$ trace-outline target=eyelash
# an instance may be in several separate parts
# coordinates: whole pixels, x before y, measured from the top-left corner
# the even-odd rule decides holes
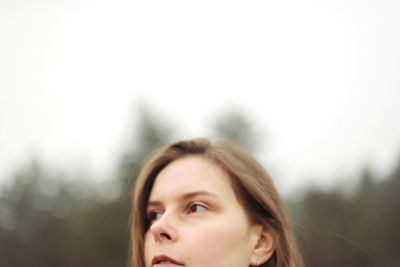
[[[196,213],[205,211],[209,209],[207,205],[203,203],[196,202],[192,202],[187,206],[186,210],[188,214],[192,213]],[[161,217],[163,212],[159,210],[154,210],[148,212],[147,218],[151,225],[155,220],[156,220],[160,218]],[[197,211],[193,211],[192,208],[194,207],[200,207],[204,210]],[[157,218],[158,213],[159,214],[161,214],[160,217]]]

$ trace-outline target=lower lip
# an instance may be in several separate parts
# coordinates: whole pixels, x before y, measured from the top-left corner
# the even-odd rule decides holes
[[[181,265],[172,263],[162,263],[158,264],[155,264],[151,267],[172,267],[183,266],[185,265]]]

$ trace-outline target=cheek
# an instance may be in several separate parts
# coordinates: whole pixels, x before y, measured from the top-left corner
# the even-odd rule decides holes
[[[191,249],[198,260],[201,259],[203,266],[211,266],[215,267],[230,266],[230,267],[237,266],[246,266],[249,261],[248,237],[246,224],[240,223],[229,223],[223,222],[215,222],[198,228],[190,233]]]
[[[213,223],[195,230],[197,231],[196,235],[198,235],[198,239],[201,240],[201,244],[205,246],[213,245],[213,247],[226,246],[233,242],[233,240],[238,238],[242,229],[236,225],[228,225],[224,223],[217,223]]]
[[[154,244],[153,240],[154,240],[150,232],[151,231],[147,231],[144,237],[144,252],[145,266],[149,266],[152,259],[151,260],[151,255],[153,255],[154,248]]]

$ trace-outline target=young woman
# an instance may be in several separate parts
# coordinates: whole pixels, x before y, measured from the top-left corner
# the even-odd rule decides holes
[[[207,139],[195,139],[171,144],[158,150],[149,157],[139,174],[134,191],[131,236],[131,256],[130,267],[246,267],[251,266],[274,267],[303,267],[304,265],[293,235],[283,203],[269,176],[259,163],[246,152],[234,144],[227,142],[212,144]]]

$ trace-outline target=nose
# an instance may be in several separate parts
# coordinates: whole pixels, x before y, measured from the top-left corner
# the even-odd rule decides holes
[[[175,242],[178,238],[178,233],[174,225],[174,222],[172,214],[168,214],[166,211],[162,216],[151,225],[150,230],[156,242]]]

